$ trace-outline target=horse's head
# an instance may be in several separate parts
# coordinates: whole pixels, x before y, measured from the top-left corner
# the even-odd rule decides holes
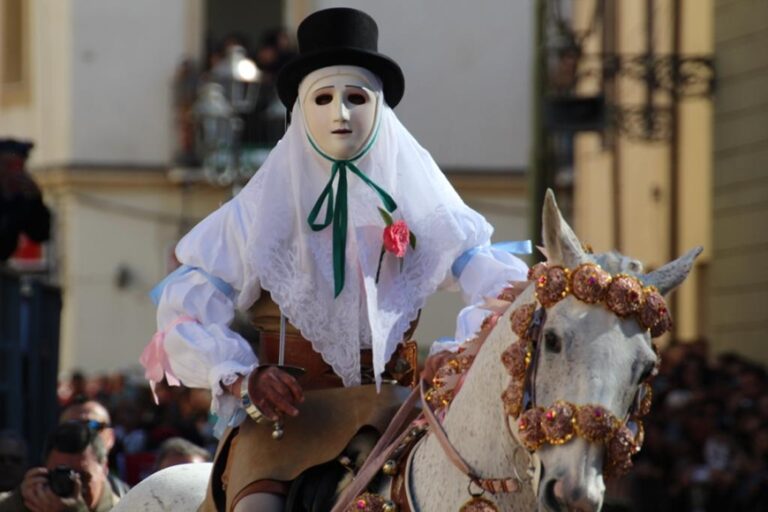
[[[529,346],[529,354],[528,391],[539,410],[541,423],[551,427],[563,416],[572,416],[561,432],[542,438],[537,450],[544,468],[539,494],[539,504],[543,510],[569,510],[592,511],[601,509],[605,489],[603,474],[624,455],[628,461],[629,453],[619,453],[611,462],[611,449],[621,451],[620,442],[612,448],[609,441],[615,438],[620,426],[627,435],[636,428],[631,419],[644,383],[654,370],[658,359],[651,342],[651,335],[667,329],[669,318],[661,296],[670,292],[685,279],[696,256],[701,252],[699,248],[645,276],[640,263],[615,253],[596,255],[588,253],[562,217],[550,190],[546,197],[543,214],[543,235],[548,269],[558,268],[568,287],[541,308],[541,326],[531,335],[536,337]],[[601,273],[578,277],[583,289],[578,294],[576,269]],[[627,285],[612,291],[608,286],[623,275]],[[650,318],[642,317],[641,309],[652,303],[656,299]],[[541,287],[548,277],[538,279],[536,286]],[[565,410],[557,409],[556,403],[564,404]],[[558,276],[549,274],[550,281]],[[633,441],[627,437],[623,444]]]

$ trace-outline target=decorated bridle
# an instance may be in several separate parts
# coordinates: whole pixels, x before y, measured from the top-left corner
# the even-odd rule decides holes
[[[477,335],[463,344],[458,354],[438,369],[428,392],[421,385],[422,411],[431,434],[435,435],[449,460],[469,478],[468,492],[471,498],[459,508],[460,512],[489,512],[498,510],[495,504],[482,496],[486,491],[492,494],[520,491],[522,482],[528,481],[537,487],[539,470],[535,452],[544,445],[563,445],[578,436],[591,443],[603,443],[606,448],[606,476],[619,476],[631,467],[631,457],[639,451],[643,440],[643,430],[640,418],[649,412],[652,398],[649,381],[655,370],[641,383],[633,404],[623,420],[601,406],[594,404],[577,405],[561,399],[546,408],[537,405],[535,398],[535,376],[547,310],[569,295],[589,304],[602,304],[622,319],[632,317],[655,338],[671,329],[671,319],[665,300],[655,287],[643,285],[636,277],[623,273],[612,275],[593,263],[584,263],[573,269],[540,263],[529,269],[528,282],[511,284],[496,300],[487,301],[486,307],[493,311],[484,321]],[[516,421],[516,428],[510,427],[510,432],[529,453],[525,477],[515,468],[515,477],[490,478],[478,476],[453,446],[432,410],[444,412],[460,389],[462,382],[486,339],[503,313],[521,292],[519,285],[527,286],[532,280],[535,285],[536,301],[519,306],[510,315],[511,330],[519,337],[501,354],[501,361],[512,378],[501,397],[506,414]],[[345,511],[396,511],[395,503],[375,494],[363,493]],[[392,453],[399,453],[406,444],[411,447],[427,429],[421,423],[398,444]],[[385,474],[397,474],[397,463],[389,459],[382,467]]]
[[[643,430],[640,418],[649,412],[652,398],[649,376],[640,386],[632,407],[623,420],[601,406],[593,404],[578,405],[559,399],[546,408],[536,405],[534,390],[535,374],[543,333],[543,326],[547,310],[569,295],[589,304],[603,304],[620,318],[634,317],[654,338],[671,329],[671,319],[665,300],[655,287],[643,285],[636,277],[626,274],[612,275],[595,263],[585,263],[572,270],[561,266],[550,266],[545,263],[539,263],[530,269],[528,278],[535,283],[536,302],[525,304],[514,310],[510,316],[511,328],[519,338],[502,353],[501,360],[512,378],[502,397],[506,413],[517,422],[518,432],[521,441],[529,451],[534,452],[544,445],[563,445],[578,435],[590,443],[603,443],[606,448],[606,476],[617,476],[631,468],[631,456],[639,452],[643,439]]]
[[[644,435],[640,418],[649,412],[652,398],[650,379],[655,373],[660,361],[657,349],[656,369],[641,383],[632,406],[623,421],[602,406],[594,404],[579,405],[559,399],[547,408],[536,405],[534,385],[538,354],[542,341],[547,310],[569,295],[589,304],[602,304],[620,318],[633,318],[655,338],[671,329],[672,322],[665,300],[654,286],[645,286],[634,276],[622,273],[612,275],[595,263],[584,263],[573,269],[540,263],[529,269],[528,282],[534,282],[536,301],[518,307],[510,315],[511,328],[519,338],[502,353],[501,360],[512,379],[501,397],[506,414],[518,423],[510,432],[532,454],[545,445],[563,445],[578,435],[591,443],[603,443],[606,448],[605,476],[620,476],[632,466],[631,457],[640,451]],[[445,410],[451,403],[482,345],[504,311],[521,291],[512,287],[504,290],[498,298],[486,306],[495,312],[485,319],[478,335],[464,344],[457,355],[438,370],[425,400],[435,411]],[[462,469],[476,486],[493,494],[519,488],[520,477],[501,479],[480,478]],[[473,496],[460,510],[497,510],[495,506],[479,494]],[[458,457],[449,441],[440,442],[452,460]],[[429,422],[435,431],[439,428]]]

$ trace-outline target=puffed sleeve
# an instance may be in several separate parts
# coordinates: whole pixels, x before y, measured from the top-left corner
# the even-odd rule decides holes
[[[162,283],[157,312],[158,332],[141,357],[150,381],[159,380],[164,376],[172,384],[211,389],[213,398],[211,408],[223,420],[228,420],[240,406],[239,398],[226,394],[221,386],[231,384],[240,375],[248,374],[259,362],[247,341],[229,328],[234,316],[236,307],[246,307],[258,298],[261,291],[258,280],[250,271],[244,256],[247,238],[248,214],[235,198],[218,209],[194,228],[181,240],[176,249],[177,258],[184,264],[182,271],[174,273]]]
[[[461,289],[465,304],[475,304],[482,301],[487,297],[496,297],[510,281],[523,281],[527,279],[528,265],[510,251],[514,250],[519,254],[530,253],[530,242],[524,242],[509,242],[478,247],[464,253],[454,264],[452,268],[453,273]]]
[[[464,342],[478,332],[483,321],[491,312],[483,307],[486,298],[497,297],[510,282],[527,280],[528,267],[526,263],[512,253],[525,254],[530,253],[530,241],[506,242],[498,244],[478,246],[467,251],[458,258],[452,267],[452,278],[461,291],[466,306],[458,315],[455,335],[454,339],[444,339],[436,341],[430,349],[430,354],[446,350],[455,351]]]

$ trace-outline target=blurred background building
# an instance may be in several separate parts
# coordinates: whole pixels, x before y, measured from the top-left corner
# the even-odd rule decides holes
[[[539,57],[547,92],[542,101],[542,182],[555,187],[570,207],[576,231],[598,251],[614,249],[637,258],[652,270],[699,244],[706,250],[697,260],[695,271],[672,298],[676,324],[672,337],[690,341],[705,337],[708,301],[707,271],[712,259],[712,151],[713,99],[715,80],[713,50],[713,5],[710,1],[666,0],[647,0],[631,2],[553,0],[542,4],[542,37],[545,50]]]
[[[672,298],[676,324],[672,338],[683,341],[707,340],[715,353],[734,351],[764,363],[768,361],[764,341],[768,335],[768,272],[765,241],[759,229],[768,219],[768,123],[765,52],[768,47],[768,4],[759,1],[663,0],[620,2],[605,0],[550,0],[538,2],[540,52],[536,57],[539,95],[535,131],[534,187],[552,186],[569,209],[577,233],[599,251],[614,248],[638,258],[653,269],[699,244],[705,248],[688,280]]]
[[[706,248],[689,279],[671,300],[676,327],[667,339],[660,376],[653,384],[658,403],[648,423],[648,443],[638,462],[637,477],[611,490],[618,502],[640,495],[634,510],[764,510],[768,477],[768,399],[765,394],[768,327],[768,70],[768,3],[764,0],[598,0],[462,1],[202,0],[3,0],[0,4],[0,136],[35,142],[28,164],[52,213],[51,240],[40,247],[23,240],[0,278],[0,427],[26,433],[30,456],[38,453],[44,431],[55,419],[55,384],[59,376],[59,404],[81,393],[108,404],[122,443],[120,474],[133,483],[152,467],[147,452],[173,433],[205,445],[211,442],[206,391],[160,388],[161,408],[154,407],[140,371],[132,381],[141,351],[155,330],[155,310],[146,293],[175,266],[174,245],[192,226],[226,200],[253,174],[284,130],[285,111],[273,95],[275,72],[295,52],[294,29],[309,12],[345,4],[368,11],[381,27],[380,50],[400,63],[406,76],[406,92],[396,114],[432,154],[465,200],[496,226],[496,240],[539,239],[541,202],[546,186],[555,189],[561,207],[578,234],[597,251],[617,249],[655,268],[699,244]],[[425,346],[436,338],[452,334],[460,300],[457,294],[439,293],[429,301],[415,336]]]
[[[98,0],[5,0],[0,11],[3,38],[0,95],[0,132],[36,141],[29,164],[54,214],[53,241],[49,244],[44,265],[51,281],[62,286],[60,371],[65,374],[79,368],[96,373],[136,367],[138,356],[154,331],[154,309],[146,292],[176,265],[172,248],[189,228],[229,197],[253,173],[284,129],[284,112],[271,87],[277,70],[293,50],[295,27],[311,11],[335,5],[351,5],[369,12],[380,24],[380,49],[402,65],[407,81],[405,98],[397,109],[398,116],[432,154],[468,203],[485,214],[497,228],[496,240],[528,238],[528,213],[525,176],[530,142],[530,87],[533,9],[529,3],[498,0],[475,5],[428,0],[415,8],[411,2],[267,0],[256,2],[200,0],[138,1]],[[457,294],[440,294],[431,301],[415,336],[425,343],[453,333],[455,315],[461,303]]]

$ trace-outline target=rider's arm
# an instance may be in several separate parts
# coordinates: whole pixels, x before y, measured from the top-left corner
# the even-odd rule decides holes
[[[247,235],[248,214],[235,197],[196,226],[176,247],[177,258],[190,269],[167,280],[160,292],[157,315],[159,336],[163,338],[162,347],[171,376],[177,378],[184,386],[210,388],[213,396],[212,409],[225,422],[240,406],[239,394],[230,395],[228,387],[241,376],[251,371],[259,363],[247,341],[229,328],[236,307],[246,308],[257,299],[261,291],[258,279],[252,274],[244,257]]]
[[[446,351],[453,351],[479,331],[483,321],[491,312],[483,307],[486,298],[495,298],[511,282],[527,280],[528,265],[523,261],[509,252],[509,246],[499,245],[484,245],[471,249],[460,256],[453,265],[450,283],[458,286],[467,305],[458,315],[455,337],[451,339],[436,341],[431,348],[430,354]],[[521,252],[525,252],[525,243],[514,243],[520,246]]]
[[[213,285],[201,272],[190,272],[168,284],[165,288],[158,309],[158,327],[165,332],[164,346],[172,373],[184,386],[212,389],[212,409],[219,417],[228,418],[239,405],[239,393],[234,396],[225,395],[226,389],[222,387],[235,382],[239,376],[247,374],[257,365],[258,361],[247,341],[228,327],[234,316],[234,302]]]

